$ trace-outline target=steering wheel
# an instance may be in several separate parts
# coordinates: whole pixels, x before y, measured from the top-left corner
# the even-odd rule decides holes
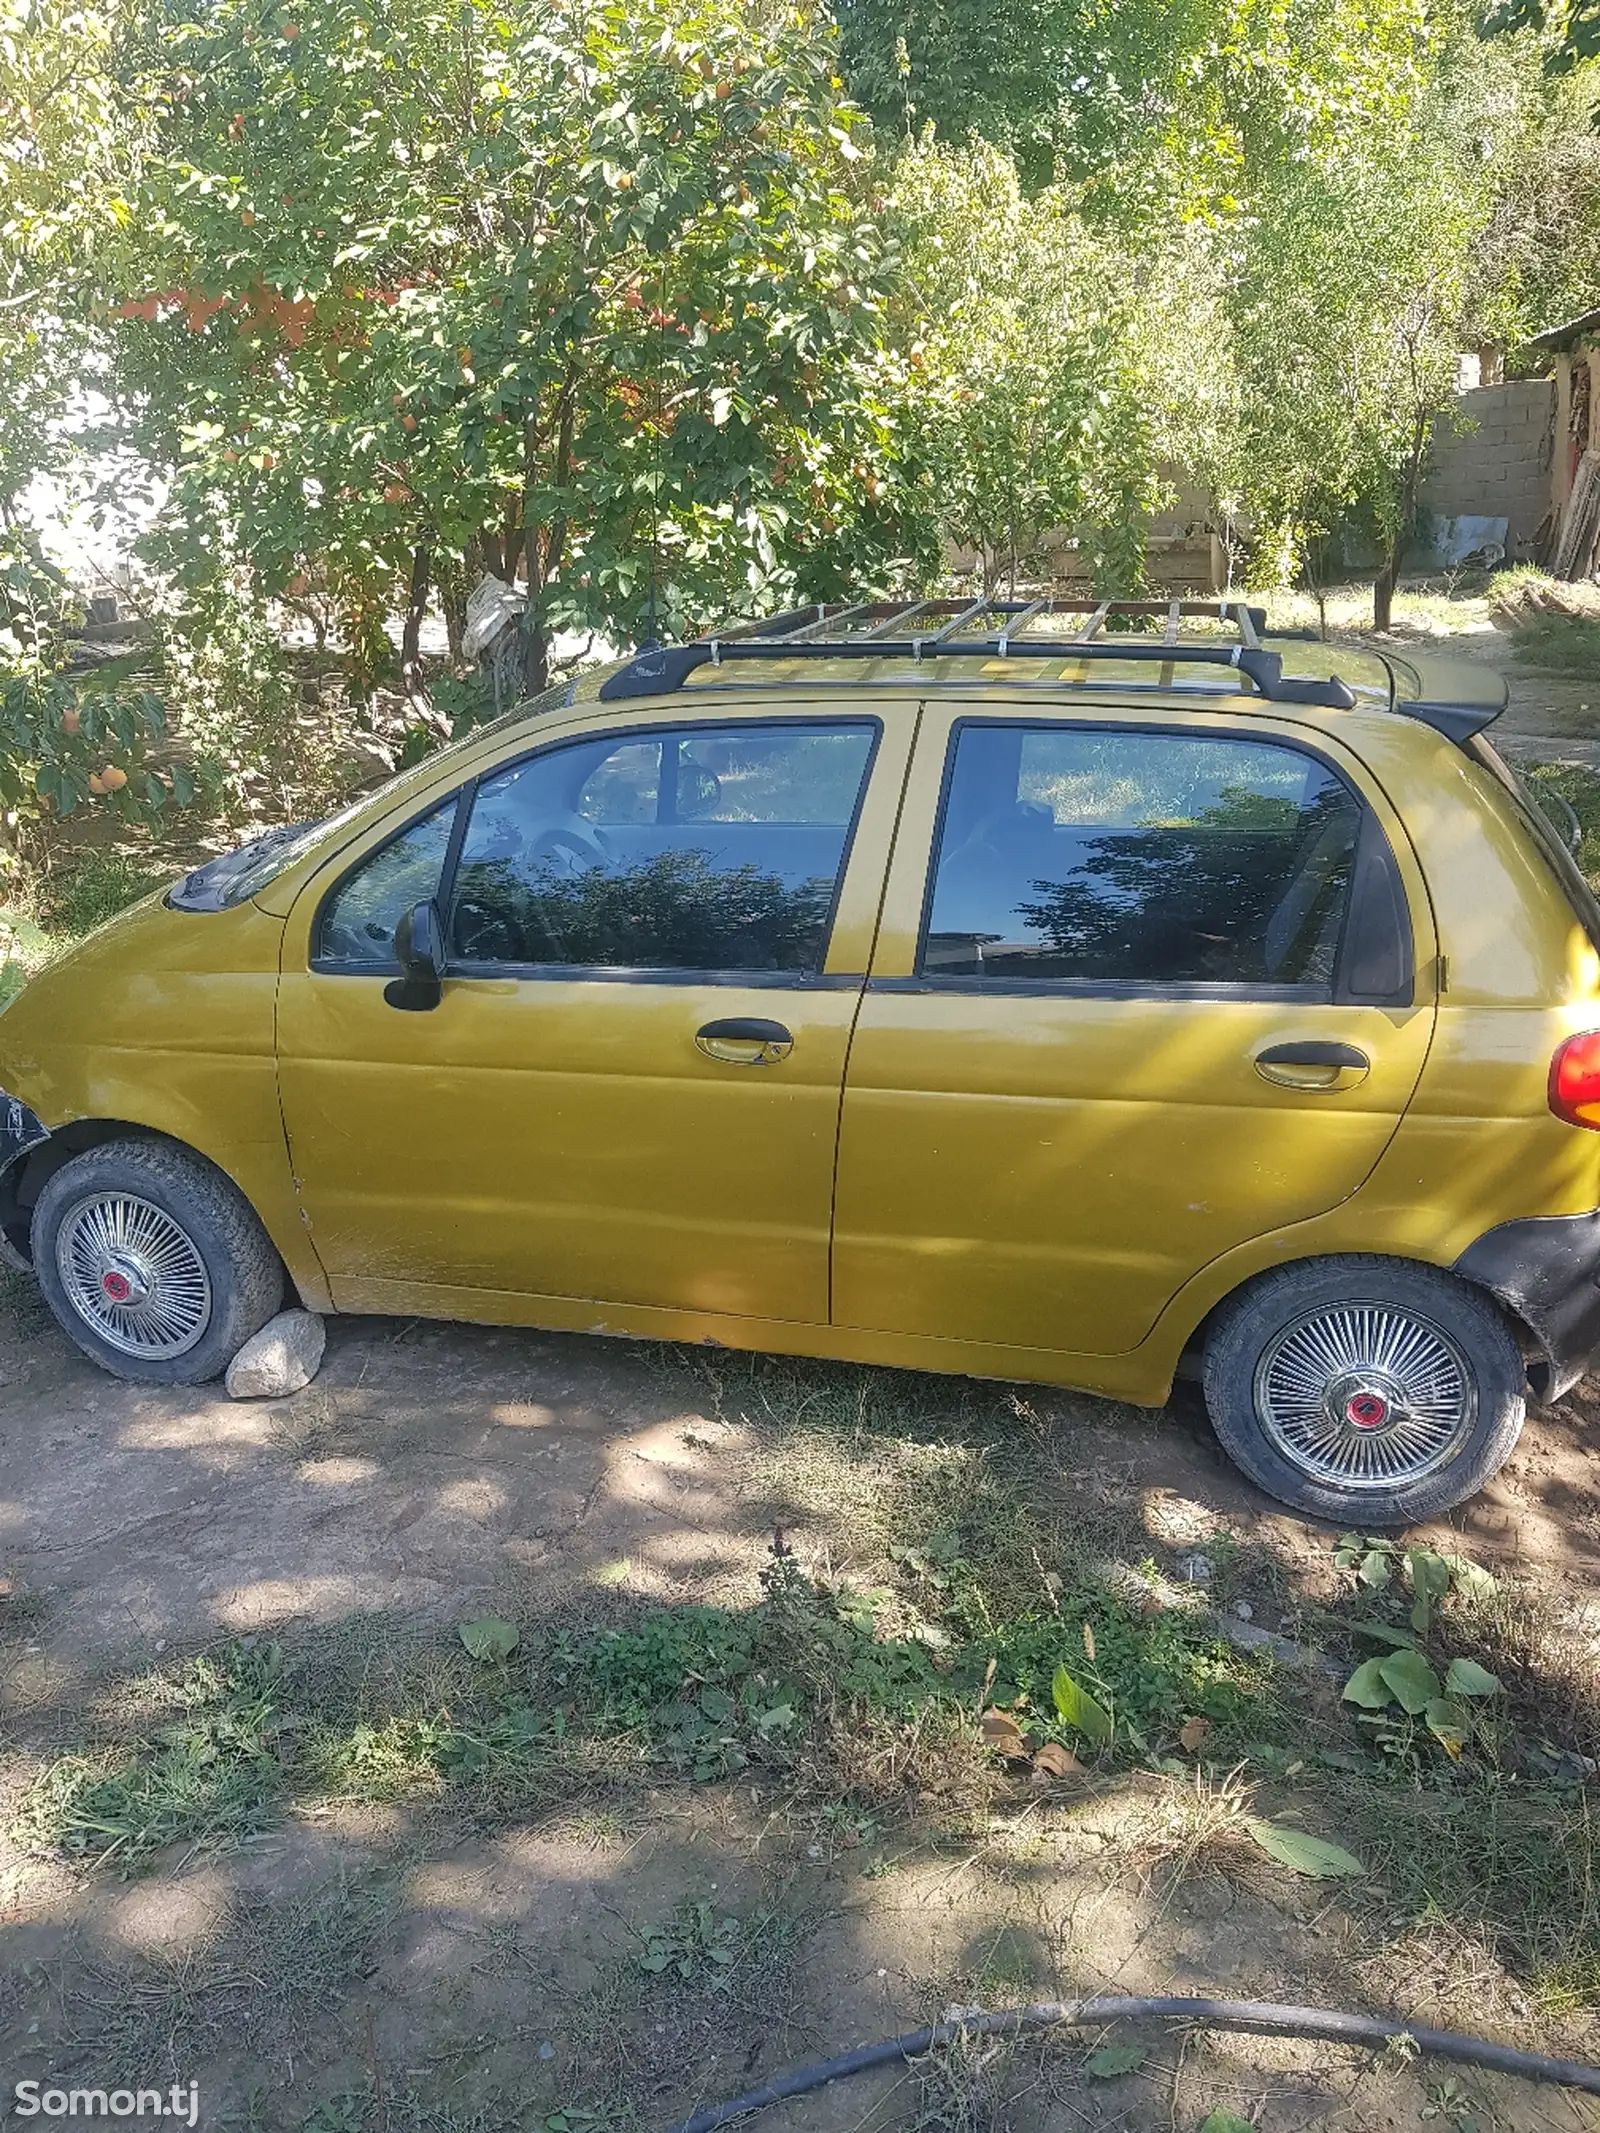
[[[574,878],[594,868],[614,865],[620,857],[617,847],[601,828],[575,815],[570,815],[536,833],[524,849],[523,862],[530,867],[545,868],[556,875]]]
[[[577,881],[597,868],[612,866],[621,855],[612,840],[600,829],[576,815],[562,815],[532,833],[512,858],[508,853],[490,863],[489,871],[501,874],[493,885],[469,882],[455,905],[451,929],[455,952],[471,962],[510,962],[559,959],[559,943],[549,935],[550,914],[540,912],[540,885]]]

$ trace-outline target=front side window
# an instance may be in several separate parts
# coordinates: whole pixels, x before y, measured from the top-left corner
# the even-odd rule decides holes
[[[971,723],[959,729],[942,819],[920,975],[997,981],[1069,980],[1136,985],[1215,984],[1331,987],[1362,809],[1356,794],[1316,759],[1286,746],[1227,737]]]
[[[875,737],[871,724],[852,722],[687,729],[575,743],[521,763],[478,787],[456,872],[447,929],[451,959],[469,965],[556,965],[628,969],[815,973],[822,967],[829,919]]]
[[[420,902],[435,898],[439,889],[457,803],[454,795],[448,803],[413,824],[373,854],[341,883],[322,911],[316,954],[320,960],[388,967],[394,964],[394,933],[401,916]]]

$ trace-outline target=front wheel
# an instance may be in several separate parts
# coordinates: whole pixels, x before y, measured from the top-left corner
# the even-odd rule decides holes
[[[160,1140],[128,1139],[100,1145],[74,1158],[51,1176],[38,1196],[31,1224],[32,1260],[44,1297],[64,1331],[84,1353],[116,1377],[147,1383],[201,1383],[220,1376],[240,1346],[276,1313],[283,1297],[284,1267],[257,1216],[233,1183],[204,1159]]]
[[[1516,1444],[1525,1413],[1526,1383],[1522,1357],[1495,1305],[1452,1275],[1401,1260],[1352,1255],[1289,1266],[1257,1279],[1222,1308],[1205,1350],[1204,1391],[1213,1427],[1232,1459],[1269,1494],[1307,1514],[1361,1527],[1402,1526],[1439,1515],[1477,1492],[1500,1468]]]

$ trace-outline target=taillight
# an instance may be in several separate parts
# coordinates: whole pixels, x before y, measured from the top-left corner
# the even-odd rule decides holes
[[[1600,1031],[1585,1031],[1567,1038],[1556,1050],[1551,1063],[1548,1092],[1550,1107],[1556,1116],[1572,1124],[1600,1131]]]

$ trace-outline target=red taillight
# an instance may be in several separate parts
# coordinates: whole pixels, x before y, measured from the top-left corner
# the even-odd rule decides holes
[[[1552,1060],[1549,1079],[1549,1104],[1555,1115],[1572,1124],[1600,1131],[1600,1031],[1585,1031],[1569,1037],[1557,1048]]]

